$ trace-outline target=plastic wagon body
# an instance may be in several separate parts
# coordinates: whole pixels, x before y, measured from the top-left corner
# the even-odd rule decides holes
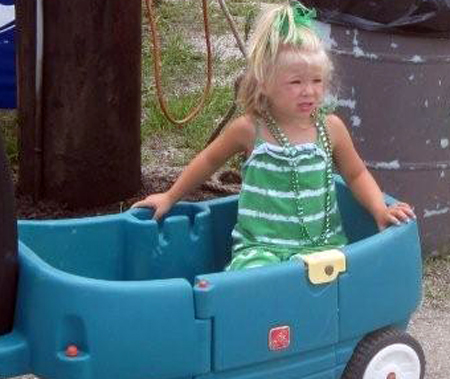
[[[0,376],[5,377],[31,372],[48,379],[92,379],[106,376],[111,379],[232,379],[334,379],[340,378],[358,342],[370,332],[391,326],[404,330],[421,297],[421,255],[416,223],[412,222],[377,233],[372,218],[357,205],[347,188],[338,182],[338,196],[345,229],[351,243],[343,249],[347,269],[330,283],[314,285],[310,282],[306,263],[294,262],[236,272],[221,272],[230,255],[230,235],[236,219],[237,197],[230,197],[199,203],[181,203],[159,224],[150,220],[150,211],[134,210],[117,215],[62,221],[20,222],[20,274],[17,307],[13,333],[0,337]],[[67,357],[66,350],[69,345],[77,346],[79,354],[75,357]]]

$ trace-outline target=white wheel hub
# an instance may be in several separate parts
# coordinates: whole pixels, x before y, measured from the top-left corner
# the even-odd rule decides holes
[[[418,356],[414,349],[405,344],[398,343],[387,346],[378,352],[370,361],[364,373],[363,379],[420,379],[421,369],[421,364]]]

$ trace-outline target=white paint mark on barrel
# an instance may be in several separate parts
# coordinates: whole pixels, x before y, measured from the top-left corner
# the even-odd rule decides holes
[[[424,209],[423,217],[426,218],[432,217],[448,213],[450,210],[450,208],[449,207],[439,208],[439,204],[437,207],[437,209],[433,210]]]

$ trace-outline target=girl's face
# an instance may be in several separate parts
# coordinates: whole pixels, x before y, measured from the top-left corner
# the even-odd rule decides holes
[[[264,94],[268,97],[272,112],[276,116],[285,118],[287,121],[292,120],[301,119],[305,120],[310,118],[311,114],[316,108],[320,106],[323,100],[325,88],[323,69],[319,66],[315,66],[296,62],[298,63],[291,63],[279,69],[273,74],[271,79],[264,85]]]

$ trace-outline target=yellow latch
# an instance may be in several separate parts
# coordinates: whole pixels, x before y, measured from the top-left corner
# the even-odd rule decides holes
[[[308,268],[309,280],[314,284],[320,284],[332,282],[336,279],[339,273],[346,271],[346,262],[345,255],[339,250],[333,249],[301,256]]]

